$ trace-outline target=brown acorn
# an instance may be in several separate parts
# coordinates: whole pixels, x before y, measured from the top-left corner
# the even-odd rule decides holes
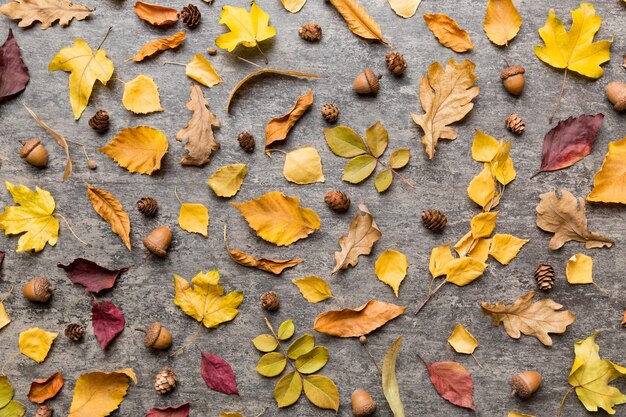
[[[25,142],[19,142],[23,145],[19,152],[19,156],[27,161],[30,165],[41,168],[47,166],[48,162],[48,153],[46,149],[39,139],[31,139]]]
[[[23,288],[23,294],[25,298],[31,301],[36,302],[46,302],[50,299],[52,295],[52,291],[50,283],[48,279],[44,277],[40,277],[29,280]]]
[[[527,399],[535,392],[539,389],[542,381],[542,377],[540,373],[535,371],[525,371],[521,373],[513,376],[511,380],[511,383],[513,391],[519,398],[523,399]]]
[[[515,96],[521,95],[524,89],[525,85],[525,69],[520,66],[510,66],[501,71],[500,78],[502,79],[504,87],[506,91]]]
[[[171,243],[173,235],[170,228],[166,226],[159,226],[151,231],[150,234],[143,239],[143,243],[146,248],[152,253],[160,257],[164,257],[167,255],[167,251]]]
[[[379,80],[383,75],[377,75],[369,68],[365,68],[363,72],[356,76],[353,82],[353,88],[356,93],[364,95],[367,94],[377,94],[380,88]]]
[[[626,110],[626,84],[621,82],[615,82],[615,81],[608,84],[606,88],[606,94],[608,99],[613,105],[615,110],[619,112]]]
[[[172,345],[172,336],[168,329],[163,326],[158,322],[154,322],[147,328],[144,340],[144,347],[159,350],[165,350],[169,349]]]
[[[364,417],[371,416],[375,412],[376,408],[376,403],[368,392],[362,389],[356,389],[353,393],[351,397],[352,409],[353,416],[358,417]]]

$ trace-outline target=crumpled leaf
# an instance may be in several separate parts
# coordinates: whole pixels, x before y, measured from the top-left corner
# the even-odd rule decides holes
[[[472,258],[479,262],[484,263],[487,261],[489,254],[489,249],[492,239],[482,238],[474,240],[472,236],[471,231],[465,234],[455,245],[453,249],[457,252],[458,256],[462,258],[467,256]]]
[[[47,356],[52,346],[53,342],[59,334],[56,332],[49,332],[37,327],[36,327],[23,331],[19,335],[19,351],[24,355],[39,363],[43,362]]]
[[[178,11],[175,9],[169,8],[154,4],[138,1],[137,1],[134,7],[135,12],[139,18],[155,26],[160,26],[169,25],[178,21]]]
[[[208,209],[203,204],[197,203],[183,203],[180,207],[178,221],[179,225],[182,229],[191,233],[196,233],[208,238],[209,213]]]
[[[55,397],[62,388],[64,384],[64,379],[61,372],[56,372],[46,378],[37,379],[32,382],[28,393],[28,398],[31,402],[41,404],[47,400]]]
[[[26,27],[30,26],[37,21],[41,22],[41,29],[46,29],[50,27],[58,20],[61,27],[68,26],[73,19],[80,21],[88,17],[94,11],[81,4],[73,4],[68,0],[14,0],[0,6],[0,14],[3,14],[14,20],[20,20],[18,27]]]
[[[580,253],[572,256],[568,261],[566,265],[566,275],[567,281],[571,284],[589,284],[593,283],[593,261],[591,257],[584,254]]]
[[[158,87],[151,77],[143,75],[139,75],[134,79],[124,84],[124,91],[122,101],[126,109],[136,114],[146,114],[163,111],[160,102]]]
[[[190,402],[186,402],[181,404],[173,406],[163,407],[155,407],[149,410],[145,417],[188,417],[190,410]]]
[[[89,260],[81,258],[77,258],[67,265],[58,263],[57,267],[62,268],[66,273],[69,279],[75,284],[82,285],[87,291],[97,293],[105,289],[108,289],[113,287],[119,275],[130,268],[124,267],[114,270],[110,270],[99,265]]]
[[[283,376],[277,383],[274,390],[274,397],[279,408],[287,407],[295,403],[300,397],[303,387],[302,378],[298,372],[293,371]]]
[[[487,266],[488,265],[471,257],[454,258],[447,262],[444,269],[446,277],[446,281],[450,282],[458,286],[465,286],[482,276]]]
[[[492,237],[489,249],[489,255],[505,266],[512,261],[517,256],[523,245],[525,245],[529,240],[525,239],[521,239],[509,234],[496,234]]]
[[[334,253],[336,264],[332,272],[336,273],[338,270],[356,266],[360,255],[369,255],[375,242],[381,238],[382,234],[373,217],[364,204],[360,204],[359,207],[360,212],[356,213],[349,227],[348,235],[340,237],[339,242],[342,251]]]
[[[382,31],[378,23],[369,15],[364,7],[355,0],[329,0],[330,2],[341,15],[347,23],[349,29],[356,35],[362,38],[372,40],[377,40],[387,45],[389,44],[383,37]]]
[[[321,278],[316,276],[310,276],[291,280],[296,285],[303,296],[309,303],[317,303],[325,300],[333,296],[329,286],[327,282]]]
[[[105,221],[111,225],[112,231],[118,235],[130,252],[131,249],[130,232],[130,220],[129,216],[118,199],[113,195],[104,189],[96,188],[87,183],[87,195],[94,209]]]
[[[431,160],[434,156],[436,147],[439,139],[454,140],[457,136],[457,131],[447,125],[462,120],[474,107],[472,100],[478,95],[480,88],[476,86],[472,87],[476,79],[474,72],[475,64],[467,59],[458,65],[453,58],[447,62],[445,69],[437,62],[432,63],[429,67],[427,76],[422,77],[419,88],[421,105],[426,114],[411,114],[413,121],[423,129],[424,135],[421,140],[425,147],[425,151]]]
[[[583,115],[576,117],[572,117],[558,122],[557,126],[550,130],[544,137],[541,166],[536,174],[543,172],[559,170],[571,166],[588,155],[593,148],[600,127],[604,118],[603,114],[600,113],[595,115]]]
[[[306,0],[281,0],[282,5],[283,5],[286,10],[292,13],[296,13],[299,12],[306,2]]]
[[[121,333],[123,332],[125,325],[125,318],[121,310],[120,310],[112,303],[106,300],[99,304],[95,298],[92,307],[92,324],[95,336],[103,350]]]
[[[69,417],[105,417],[117,409],[125,397],[130,384],[129,379],[137,384],[137,378],[132,369],[127,368],[111,372],[91,372],[82,374],[76,382]]]
[[[403,340],[403,336],[401,336],[395,340],[385,354],[382,367],[382,386],[385,397],[394,416],[395,417],[405,417],[404,406],[401,399],[396,374],[396,363],[401,344]]]
[[[269,15],[265,12],[255,3],[253,3],[249,12],[244,8],[229,6],[224,6],[221,11],[219,24],[225,24],[231,31],[221,35],[216,38],[215,43],[219,48],[226,49],[231,52],[240,44],[246,47],[256,47],[258,43],[275,36],[276,32],[275,28],[269,25]]]
[[[183,278],[174,273],[174,282],[175,292],[174,303],[181,308],[183,312],[198,321],[208,328],[216,328],[221,324],[232,320],[240,313],[237,309],[243,300],[243,293],[238,291],[232,292],[224,295],[224,287],[218,285],[219,277],[219,273],[216,269],[207,273],[199,272],[191,281],[192,286]]]
[[[233,371],[230,365],[223,359],[216,355],[204,352],[201,352],[201,375],[208,387],[215,391],[230,395],[239,395],[236,379]]]
[[[4,210],[0,215],[0,230],[4,230],[6,235],[24,234],[19,238],[16,252],[24,252],[32,250],[36,252],[43,250],[46,244],[55,245],[58,239],[59,225],[58,221],[53,215],[56,204],[51,194],[47,191],[36,187],[34,191],[21,184],[16,188],[12,183],[5,181],[5,185],[17,206],[6,206]]]
[[[468,354],[468,355],[472,354],[477,347],[478,343],[475,337],[461,324],[457,324],[448,339],[448,342],[457,353]]]
[[[185,40],[186,36],[186,32],[178,32],[173,35],[165,38],[161,38],[154,41],[149,42],[144,45],[139,52],[129,59],[135,62],[139,62],[158,53],[169,49],[173,49],[177,47]]]
[[[217,196],[228,198],[237,194],[247,175],[247,168],[246,164],[238,163],[225,166],[220,168],[211,176],[207,182],[209,186]]]
[[[70,103],[75,119],[79,119],[87,106],[95,83],[99,81],[105,86],[110,79],[114,70],[113,62],[106,56],[106,52],[102,49],[98,49],[94,52],[88,44],[82,39],[76,39],[73,46],[62,48],[54,57],[48,66],[48,71],[63,71],[70,72],[69,81],[69,85]]]
[[[213,132],[213,127],[221,127],[220,120],[208,109],[208,103],[205,98],[200,87],[192,84],[190,92],[190,100],[186,106],[193,114],[186,126],[177,132],[176,137],[178,141],[188,140],[184,147],[188,153],[181,160],[181,165],[203,166],[208,163],[213,152],[220,148],[220,144],[215,140]]]
[[[30,79],[29,71],[21,56],[21,50],[10,28],[6,42],[0,48],[0,103],[5,100],[10,98],[24,91]],[[2,11],[2,7],[0,7],[0,12]]]
[[[291,129],[313,103],[313,94],[311,89],[309,92],[299,97],[291,110],[284,115],[270,120],[266,126],[265,131],[265,135],[266,139],[265,144],[265,153],[269,156],[269,148],[273,143],[285,140]]]
[[[256,258],[244,252],[227,248],[232,260],[240,265],[254,268],[274,274],[279,275],[286,269],[294,267],[305,260],[298,258],[284,260],[280,259],[276,259]]]
[[[405,18],[409,18],[414,15],[422,0],[388,0],[389,3],[393,11],[399,16]]]
[[[319,153],[314,147],[306,146],[292,151],[286,154],[283,171],[283,175],[287,180],[297,184],[309,184],[317,182],[325,182],[322,166],[322,162]]]
[[[339,406],[339,394],[336,384],[329,378],[322,375],[305,375],[303,382],[303,388],[307,399],[317,407],[323,409],[329,409],[338,412]]]
[[[519,298],[512,305],[506,305],[503,300],[494,305],[486,302],[480,303],[483,314],[491,316],[493,325],[497,326],[502,323],[508,335],[515,339],[519,339],[522,334],[535,337],[546,346],[552,346],[552,340],[548,333],[564,333],[569,325],[575,321],[575,314],[567,310],[560,310],[563,306],[550,299],[543,299],[533,303],[532,299],[536,295],[534,290]]]
[[[444,14],[425,14],[423,16],[427,26],[443,46],[451,49],[456,52],[462,53],[473,49],[474,46],[467,32],[461,28],[459,26],[455,20]]]
[[[399,288],[407,273],[408,265],[407,257],[403,253],[393,250],[386,250],[380,255],[375,264],[375,273],[378,279],[390,286],[397,297]]]
[[[577,198],[570,192],[566,190],[560,190],[558,195],[556,191],[548,192],[540,195],[540,202],[536,209],[537,214],[536,223],[543,230],[554,234],[549,243],[549,248],[553,250],[559,249],[567,242],[573,240],[585,243],[587,249],[606,247],[611,247],[614,242],[607,238],[595,233],[589,231],[587,227],[587,221],[585,213],[585,200],[581,197]]]
[[[256,199],[241,203],[230,203],[240,211],[250,226],[262,239],[280,246],[286,246],[306,237],[320,227],[320,218],[312,209],[301,207],[299,198],[289,197],[278,191],[271,191]]]
[[[358,337],[366,335],[381,327],[390,321],[404,313],[405,307],[400,306],[375,300],[372,300],[367,303],[354,309],[332,310],[318,315],[314,323],[314,330],[331,336],[344,337]]]
[[[487,4],[487,9],[483,26],[486,34],[490,41],[499,46],[508,46],[508,42],[516,36],[522,24],[522,18],[515,6],[512,0],[489,0]]]
[[[587,197],[587,201],[593,202],[614,203],[626,204],[626,185],[622,180],[626,175],[626,166],[623,162],[626,158],[626,137],[619,140],[609,143],[608,150],[601,168],[595,175],[593,188],[591,192]]]
[[[475,406],[473,403],[473,381],[470,373],[460,363],[449,361],[439,362],[426,363],[431,381],[436,390],[440,396],[456,406],[475,410]]]
[[[146,126],[140,126],[126,128],[121,131],[105,146],[97,149],[101,152],[109,156],[121,166],[125,168],[130,172],[137,172],[150,175],[155,171],[161,169],[161,161],[168,149],[168,143],[167,138],[163,132],[157,129]]]
[[[201,54],[197,54],[186,64],[186,75],[190,78],[207,87],[211,87],[222,82],[221,78],[210,62]]]

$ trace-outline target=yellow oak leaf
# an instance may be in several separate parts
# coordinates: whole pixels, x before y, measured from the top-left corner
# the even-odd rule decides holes
[[[286,179],[297,184],[308,184],[325,181],[322,168],[322,162],[319,153],[314,147],[306,146],[287,153],[284,162],[283,174]]]
[[[160,102],[158,87],[152,78],[144,75],[140,75],[124,85],[124,91],[122,101],[126,109],[137,114],[146,114],[163,111]]]
[[[112,231],[118,235],[130,252],[131,249],[130,232],[131,225],[129,216],[119,200],[115,196],[103,189],[96,188],[87,183],[87,195],[94,209],[105,221],[111,225]]]
[[[169,49],[173,49],[177,47],[185,40],[186,36],[186,32],[178,32],[173,35],[169,37],[159,39],[146,43],[142,48],[136,55],[129,59],[135,62],[139,62],[158,53]]]
[[[489,0],[487,4],[487,9],[484,21],[484,30],[491,42],[500,46],[508,45],[508,42],[516,36],[522,24],[522,18],[512,1],[513,0]]]
[[[167,151],[168,147],[168,143],[167,138],[164,133],[157,129],[146,126],[140,126],[123,129],[105,146],[97,150],[109,156],[121,166],[132,172],[137,172],[150,175],[156,170],[160,169],[161,164],[161,160]]]
[[[311,303],[317,303],[332,297],[332,293],[327,282],[321,278],[316,276],[310,276],[297,279],[293,279],[292,281],[298,288],[305,299]]]
[[[11,321],[10,317],[9,317],[3,304],[3,302],[0,302],[0,329],[1,329],[7,326]]]
[[[464,286],[469,284],[478,278],[483,274],[487,264],[476,260],[470,257],[465,257],[461,258],[457,258],[450,261],[446,264],[445,272],[446,276],[446,281],[450,282],[458,286]]]
[[[495,234],[491,240],[491,243],[489,249],[489,255],[496,259],[500,264],[506,265],[512,261],[517,256],[523,245],[527,243],[530,240],[518,238],[509,234]]]
[[[76,382],[69,417],[103,417],[107,416],[117,409],[125,397],[130,384],[129,379],[137,384],[137,378],[132,369],[128,368],[110,372],[90,372],[82,374]]]
[[[180,208],[178,221],[181,228],[191,233],[197,233],[207,237],[208,235],[209,215],[209,211],[204,205],[197,203],[183,203]]]
[[[68,26],[73,19],[80,21],[85,19],[94,11],[81,4],[73,4],[68,0],[15,0],[5,4],[0,7],[0,14],[3,14],[14,20],[20,20],[18,27],[29,27],[36,21],[41,22],[41,29],[46,29],[52,26],[58,20],[61,27]]]
[[[276,32],[275,28],[269,25],[269,15],[265,12],[254,2],[249,13],[245,8],[229,6],[224,6],[221,11],[219,24],[225,24],[231,31],[221,35],[216,38],[215,43],[219,48],[226,49],[231,52],[240,44],[246,47],[256,47],[258,43],[275,36]]]
[[[471,234],[474,239],[489,237],[494,230],[496,226],[496,220],[498,213],[497,211],[495,212],[490,212],[480,213],[474,216],[470,222],[471,230]]]
[[[480,206],[487,209],[495,207],[499,201],[499,195],[496,190],[494,177],[493,177],[489,163],[485,163],[482,171],[471,180],[467,190],[468,195],[470,199]]]
[[[626,166],[623,162],[626,158],[626,136],[622,139],[609,143],[608,150],[601,168],[595,175],[593,188],[591,192],[587,197],[587,201],[593,202],[614,203],[626,204],[626,184],[623,180],[626,176]]]
[[[474,336],[461,324],[457,324],[454,329],[452,333],[448,339],[448,342],[453,348],[457,353],[468,354],[472,354],[477,347],[478,343]]]
[[[186,64],[186,75],[190,78],[207,87],[211,87],[222,82],[221,78],[212,65],[202,54],[197,54]]]
[[[24,234],[20,237],[16,251],[21,252],[33,250],[37,252],[43,250],[46,244],[55,245],[58,239],[59,225],[58,221],[53,215],[55,208],[55,201],[49,192],[38,187],[33,191],[21,184],[16,188],[12,183],[5,181],[6,187],[17,206],[7,206],[0,216],[0,230],[4,230],[6,235]]]
[[[110,79],[114,70],[113,62],[106,55],[105,49],[97,49],[94,53],[89,45],[83,39],[76,39],[73,46],[62,48],[54,57],[48,66],[48,71],[65,71],[70,72],[69,81],[69,86],[70,102],[73,113],[76,120],[80,118],[88,103],[95,83],[99,81],[105,86]]]
[[[445,245],[439,246],[432,249],[429,264],[429,269],[431,274],[434,279],[440,276],[445,275],[446,267],[447,263],[452,260],[455,259],[452,254],[450,248],[450,243]]]
[[[407,274],[408,264],[407,257],[403,253],[393,250],[386,250],[380,255],[375,264],[375,273],[378,279],[390,286],[397,297],[399,288]]]
[[[220,168],[211,176],[207,182],[209,186],[217,196],[227,198],[236,195],[240,188],[247,174],[247,165],[239,163],[226,166]]]
[[[568,261],[566,265],[566,275],[567,281],[571,284],[589,284],[593,283],[593,261],[591,257],[587,255],[579,253],[572,256]]]
[[[221,324],[232,320],[240,313],[237,309],[243,300],[243,293],[238,291],[229,293],[224,296],[224,287],[218,285],[219,278],[219,273],[216,269],[206,273],[200,272],[191,280],[192,287],[185,279],[178,275],[174,274],[174,282],[175,292],[174,303],[186,314],[198,321],[208,328],[216,328]]]
[[[43,362],[52,346],[53,342],[58,335],[56,332],[49,332],[36,327],[27,330],[20,333],[19,338],[19,348],[21,353],[39,363]]]
[[[466,52],[475,48],[468,33],[460,27],[455,20],[444,14],[424,14],[423,17],[429,29],[435,35],[442,45],[453,50],[453,51],[461,53]]]
[[[399,16],[405,18],[409,18],[414,15],[422,0],[388,0],[389,4],[395,13]]]

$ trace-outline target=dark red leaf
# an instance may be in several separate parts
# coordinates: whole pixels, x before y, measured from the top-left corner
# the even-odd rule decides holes
[[[0,251],[0,268],[2,265],[5,257],[5,253],[4,251]]]
[[[473,403],[473,382],[470,374],[463,366],[456,362],[447,361],[445,362],[435,362],[426,364],[433,384],[439,395],[448,401],[457,406],[474,410],[476,409]]]
[[[87,291],[98,293],[100,290],[112,288],[117,278],[122,272],[126,272],[129,268],[123,268],[116,270],[110,270],[100,266],[93,262],[82,258],[78,258],[67,265],[57,264],[58,267],[64,269],[69,279],[75,284],[79,284],[85,287]]]
[[[226,394],[232,394],[239,395],[235,375],[230,365],[223,359],[215,355],[203,352],[201,352],[201,375],[209,388],[216,391]]]
[[[20,49],[14,37],[11,29],[9,29],[7,40],[0,49],[0,102],[23,91],[30,80],[28,69],[22,59]]]
[[[64,379],[61,372],[57,372],[46,378],[34,380],[31,384],[28,394],[28,398],[31,402],[40,404],[51,398],[55,397],[64,385]]]
[[[186,402],[175,406],[165,407],[155,407],[149,410],[145,417],[189,417],[190,402]]]
[[[582,115],[576,118],[571,117],[558,123],[556,127],[549,131],[544,138],[542,162],[539,170],[535,175],[540,172],[553,171],[569,167],[589,154],[593,148],[597,134],[604,118],[602,113],[594,115]]]
[[[124,330],[125,320],[123,313],[112,303],[108,301],[104,301],[100,305],[95,299],[92,308],[92,323],[95,335],[103,350]]]

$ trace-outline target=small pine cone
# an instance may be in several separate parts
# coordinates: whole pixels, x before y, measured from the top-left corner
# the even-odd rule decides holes
[[[91,128],[97,132],[102,133],[108,130],[109,126],[110,117],[107,111],[103,110],[98,110],[93,117],[89,119],[88,123]]]
[[[399,75],[403,74],[407,67],[407,65],[404,56],[396,52],[391,52],[386,55],[386,64],[389,71],[396,75]]]
[[[506,128],[513,133],[517,135],[521,135],[525,128],[525,123],[521,117],[517,114],[510,114],[506,119]]]
[[[77,341],[81,339],[84,335],[85,331],[85,327],[80,324],[75,323],[71,323],[66,327],[65,332],[64,331],[66,337],[72,341]]]
[[[180,16],[182,21],[189,29],[193,29],[200,23],[201,17],[201,13],[197,7],[192,4],[188,4],[187,6],[183,6],[181,13],[180,11]]]
[[[51,417],[53,413],[53,409],[49,407],[46,405],[41,405],[36,411],[34,415],[34,417]]]
[[[165,368],[156,375],[155,382],[155,390],[161,394],[165,394],[173,389],[176,385],[177,377],[172,368]]]
[[[320,26],[313,22],[309,22],[300,27],[298,33],[300,37],[304,40],[311,42],[318,42],[321,38],[322,34],[322,30]]]
[[[436,233],[442,233],[447,223],[447,216],[438,210],[427,210],[422,212],[421,216],[423,225],[430,230]]]
[[[154,217],[158,209],[158,204],[156,200],[151,197],[144,197],[137,201],[136,205],[138,211],[148,217]]]
[[[321,109],[321,113],[323,117],[327,122],[332,123],[336,122],[339,116],[340,112],[339,108],[334,104],[324,104]]]
[[[270,291],[265,293],[261,296],[261,304],[262,308],[268,311],[277,311],[280,306],[280,301],[278,296],[274,291]]]
[[[534,275],[537,284],[541,290],[546,291],[551,290],[554,285],[554,270],[552,266],[547,264],[538,264],[536,271]]]
[[[346,212],[349,208],[351,203],[350,198],[343,192],[336,190],[331,190],[326,193],[324,200],[331,210],[340,213]]]
[[[246,152],[248,153],[252,153],[254,151],[255,147],[255,140],[253,135],[247,132],[240,132],[237,139],[241,148]]]

